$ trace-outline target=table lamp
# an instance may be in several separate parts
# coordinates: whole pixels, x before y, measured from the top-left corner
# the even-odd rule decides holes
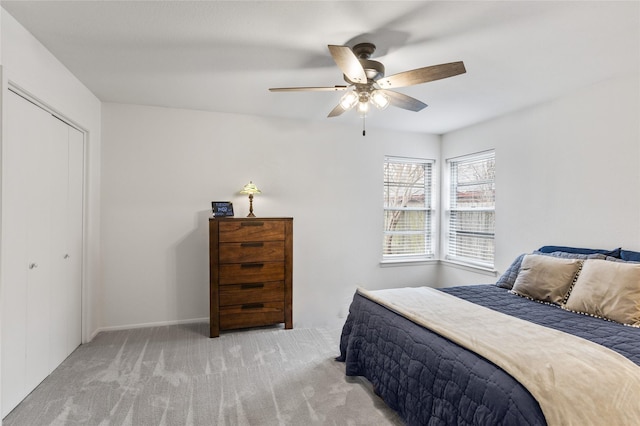
[[[240,192],[240,194],[247,194],[249,195],[250,207],[250,211],[247,217],[255,217],[254,213],[253,212],[253,204],[252,206],[253,198],[254,194],[260,194],[261,192],[257,187],[251,180],[248,184],[246,184]]]

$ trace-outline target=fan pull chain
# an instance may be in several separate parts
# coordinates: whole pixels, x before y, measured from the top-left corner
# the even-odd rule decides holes
[[[363,116],[362,118],[363,122],[363,126],[362,135],[365,136],[366,136],[365,122],[366,116]]]

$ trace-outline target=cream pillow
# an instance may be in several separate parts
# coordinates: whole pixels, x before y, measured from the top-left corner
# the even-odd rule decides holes
[[[567,301],[564,307],[569,310],[601,317],[624,324],[640,326],[640,264],[634,263],[613,262],[604,260],[586,260]]]
[[[512,292],[519,295],[542,301],[560,305],[562,304],[581,266],[582,260],[555,257],[531,254],[524,257],[517,277],[513,287]]]

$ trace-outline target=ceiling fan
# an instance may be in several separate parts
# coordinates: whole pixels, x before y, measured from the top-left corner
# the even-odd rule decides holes
[[[328,115],[328,117],[338,116],[356,106],[360,114],[364,117],[368,110],[370,103],[380,109],[384,109],[390,104],[397,107],[412,111],[419,111],[426,107],[425,103],[404,94],[389,89],[411,86],[458,75],[467,72],[462,61],[425,67],[399,73],[386,77],[384,76],[385,68],[383,64],[370,58],[377,47],[371,43],[358,43],[352,49],[347,46],[329,45],[329,50],[335,62],[344,75],[344,79],[349,85],[338,85],[330,87],[299,87],[269,88],[273,92],[304,91],[347,91],[338,104]]]

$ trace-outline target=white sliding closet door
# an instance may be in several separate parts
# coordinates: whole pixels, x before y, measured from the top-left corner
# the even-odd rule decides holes
[[[52,277],[58,278],[51,281],[50,295],[51,317],[50,352],[49,362],[52,371],[81,343],[81,319],[82,227],[83,159],[83,134],[62,121],[54,119],[52,123],[51,155],[50,160],[51,192],[51,223],[52,241],[50,254],[52,269]]]
[[[9,91],[6,98],[6,137],[3,148],[3,215],[2,262],[0,269],[2,284],[2,364],[1,382],[3,418],[80,344],[81,296],[83,135],[45,110]]]
[[[27,173],[24,184],[27,189],[27,209],[19,226],[25,226],[27,237],[27,260],[22,265],[27,268],[26,332],[27,336],[26,349],[26,387],[28,392],[34,388],[51,372],[49,361],[50,356],[49,343],[50,336],[44,334],[50,328],[51,310],[50,290],[52,277],[51,272],[52,261],[49,254],[52,241],[51,217],[49,213],[51,204],[52,182],[50,178],[51,168],[50,160],[52,151],[51,136],[51,116],[45,117],[37,113],[41,121],[36,124],[32,122],[31,126],[35,127],[35,135],[29,141],[25,138],[18,142],[27,146],[29,160],[24,169]],[[37,107],[27,104],[31,109]]]
[[[51,293],[52,335],[50,342],[51,355],[50,360],[51,369],[55,369],[81,342],[81,296],[82,260],[83,165],[84,150],[83,134],[60,120],[55,120],[52,143],[54,151],[52,158],[53,169],[51,173],[53,198],[51,210],[53,241],[51,248],[51,257],[54,270],[52,275],[61,279],[52,281]]]
[[[7,127],[4,156],[3,214],[2,313],[2,409],[11,408],[24,398],[38,382],[38,377],[44,377],[49,373],[48,356],[49,336],[43,332],[48,326],[49,313],[46,286],[48,262],[48,245],[43,245],[38,239],[48,240],[50,230],[47,204],[49,200],[46,188],[48,181],[43,173],[47,169],[50,114],[12,94],[7,97],[6,109]]]
[[[67,183],[68,179],[68,125],[56,119],[57,123],[52,122],[51,139],[50,174],[51,186],[51,204],[49,208],[51,223],[52,242],[64,242],[66,231],[66,202],[68,195]],[[65,293],[61,287],[64,286],[64,280],[52,280],[49,294],[51,298],[50,313],[51,318],[49,343],[50,355],[47,360],[47,364],[52,370],[66,357],[65,350],[66,333],[65,326],[66,306]],[[51,277],[61,277],[65,275],[65,259],[63,259],[65,247],[59,243],[50,244]]]

